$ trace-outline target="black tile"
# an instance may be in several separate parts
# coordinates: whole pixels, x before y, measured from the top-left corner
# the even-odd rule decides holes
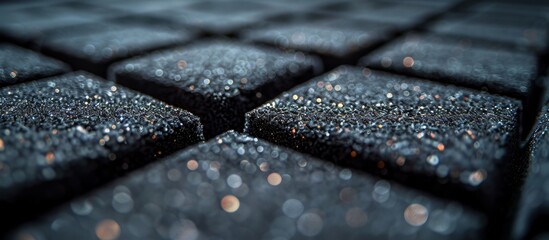
[[[532,16],[545,18],[545,19],[549,20],[549,4],[543,1],[535,2],[536,1],[528,3],[527,1],[522,1],[518,2],[516,1],[483,1],[475,2],[469,5],[465,10],[468,12],[479,13],[496,14],[504,16],[507,15],[521,15],[527,17],[532,17]]]
[[[34,6],[22,8],[18,8],[14,10],[5,9],[1,12],[2,20],[0,23],[0,35],[11,40],[23,44],[30,44],[34,40],[40,39],[47,34],[47,31],[63,27],[93,22],[99,20],[123,15],[122,12],[107,8],[82,2],[68,2],[42,6]]]
[[[474,39],[484,40],[508,44],[512,48],[528,50],[538,52],[543,52],[547,48],[549,41],[549,20],[539,17],[505,14],[507,15],[483,14],[453,14],[445,17],[435,22],[427,27],[428,31],[436,33],[459,37],[468,37]]]
[[[394,41],[369,54],[360,61],[360,65],[397,72],[403,74],[430,79],[473,88],[486,90],[490,92],[521,98],[525,97],[532,80],[537,76],[537,59],[535,54],[511,51],[506,48],[481,44],[469,40],[440,37],[435,35],[424,35],[412,34]]]
[[[340,5],[340,2],[331,0],[280,0],[276,1],[266,0],[253,0],[256,2],[260,2],[277,5],[282,7],[290,13],[293,14],[301,14],[310,11],[314,11],[318,9],[322,9],[327,7]]]
[[[45,38],[41,44],[41,50],[49,55],[55,56],[71,64],[74,68],[88,71],[101,76],[106,76],[108,66],[118,60],[138,55],[153,50],[182,44],[187,42],[194,37],[194,33],[181,28],[174,28],[162,22],[156,22],[152,19],[147,19],[143,17],[107,22],[99,22],[84,26],[81,26],[58,30],[51,33]]]
[[[367,238],[382,239],[438,239],[450,236],[457,239],[481,238],[485,222],[482,216],[455,202],[444,201],[384,180],[376,179],[355,171],[342,168],[248,136],[230,132],[207,142],[178,153],[161,162],[126,177],[94,193],[66,205],[40,221],[22,228],[17,232],[21,236],[31,236],[36,239],[112,239],[117,237],[121,239],[273,239],[278,238],[363,239]]]
[[[258,43],[273,45],[283,49],[292,49],[312,53],[321,56],[326,67],[331,68],[344,64],[355,64],[359,58],[384,41],[390,36],[394,29],[391,25],[367,22],[358,20],[331,18],[321,18],[321,20],[301,20],[296,22],[273,24],[242,32],[241,37],[247,41],[252,41]]]
[[[54,59],[47,57],[35,52],[12,45],[3,43],[0,43],[0,87],[2,87],[10,85],[60,74],[69,71],[70,69],[67,65]]]
[[[545,236],[549,233],[546,225],[549,219],[549,127],[549,106],[546,106],[542,112],[536,129],[529,144],[529,153],[528,157],[530,162],[529,171],[523,189],[521,200],[518,205],[518,211],[515,223],[514,236],[517,239],[531,239],[544,234]]]
[[[300,53],[289,53],[228,41],[207,40],[199,43],[180,48],[167,50],[142,57],[121,62],[113,66],[110,78],[121,84],[148,94],[174,105],[182,107],[192,112],[201,118],[201,122],[205,125],[205,137],[213,136],[229,129],[242,129],[245,113],[281,92],[307,80],[321,69],[319,60]]]
[[[211,34],[222,35],[226,35],[231,34],[245,27],[264,20],[284,13],[288,11],[283,7],[271,4],[258,2],[238,1],[198,1],[179,7],[175,7],[165,11],[150,13],[153,16],[163,17],[164,18],[188,27],[192,27]]]
[[[77,72],[38,81],[6,87],[0,90],[0,211],[10,218],[10,223],[5,222],[0,229],[5,228],[60,202],[107,181],[122,175],[128,171],[203,139],[200,124],[197,117],[183,110],[174,108],[151,98],[126,89],[113,83],[102,80],[89,74]]]
[[[517,143],[519,102],[512,99],[479,92],[386,73],[351,67],[341,67],[281,95],[277,98],[247,114],[245,131],[251,135],[316,156],[329,161],[395,179],[404,183],[471,204],[489,212],[505,205],[506,196],[512,188],[510,184],[512,177],[505,174],[511,164]]]
[[[412,4],[405,3],[401,4],[397,4],[389,2],[375,1],[352,1],[350,2],[344,2],[337,7],[327,7],[323,12],[328,14],[332,14],[337,17],[342,18],[358,19],[363,20],[394,25],[402,30],[410,29],[425,21],[440,11],[434,6],[429,7],[424,5]]]
[[[156,11],[159,11],[172,8],[176,8],[195,0],[158,0],[154,1],[146,0],[119,0],[113,1],[105,0],[103,1],[93,1],[95,4],[127,12],[138,14],[144,14]]]
[[[457,5],[461,2],[464,2],[461,0],[409,0],[375,0],[373,1],[389,3],[397,5],[405,5],[407,4],[423,6],[423,7],[428,8],[440,10],[446,10],[452,7]]]

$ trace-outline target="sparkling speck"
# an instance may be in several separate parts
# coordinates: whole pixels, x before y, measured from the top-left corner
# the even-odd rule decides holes
[[[323,227],[323,223],[324,224],[322,219],[318,214],[314,213],[305,213],[298,219],[297,223],[297,227],[300,233],[306,236],[311,237],[318,235],[321,231]]]
[[[440,144],[437,145],[437,149],[440,151],[444,151],[445,147],[444,145],[440,143]]]
[[[267,180],[270,185],[275,186],[279,185],[282,181],[282,178],[280,174],[278,173],[272,173],[268,175]]]
[[[355,228],[360,227],[366,224],[367,219],[367,215],[365,211],[361,208],[357,207],[355,207],[350,209],[346,212],[345,219],[346,223],[351,227]]]
[[[78,215],[84,216],[89,214],[93,211],[93,207],[90,202],[86,200],[87,201],[72,202],[70,205],[73,212]]]
[[[481,170],[479,170],[472,172],[469,176],[469,181],[471,185],[476,186],[480,185],[484,180],[486,178],[486,174],[485,172]]]
[[[438,164],[439,163],[439,159],[437,155],[429,155],[426,160],[430,165],[434,165],[433,166]]]
[[[231,213],[235,212],[239,209],[240,205],[240,202],[238,198],[233,195],[227,195],[221,199],[221,206],[223,210],[229,213]]]
[[[55,155],[53,154],[55,153],[49,152],[45,155],[45,159],[47,163],[51,165],[51,163],[52,165],[55,159]]]
[[[409,68],[413,67],[414,63],[414,59],[413,58],[408,56],[409,57],[405,57],[403,60],[403,63],[404,67]]]
[[[104,220],[103,220],[97,224],[95,232],[97,237],[102,240],[113,240],[117,238],[120,234],[120,228],[119,224],[115,221],[111,219],[106,219]]]
[[[164,73],[162,69],[158,69],[155,71],[155,75],[159,77],[163,76]]]
[[[239,188],[242,184],[242,180],[240,176],[236,174],[231,174],[227,179],[227,184],[232,188]]]
[[[179,69],[183,69],[187,67],[187,62],[184,60],[179,60],[177,63],[177,65]]]
[[[405,209],[404,214],[405,221],[409,224],[413,226],[420,226],[424,224],[427,220],[429,215],[427,208],[420,204],[415,203],[410,205]]]
[[[304,207],[300,200],[294,199],[289,199],[285,201],[282,206],[282,210],[285,215],[291,218],[295,218],[299,217],[302,213],[304,209]]]
[[[199,166],[197,161],[196,160],[192,160],[192,159],[187,162],[187,167],[188,169],[193,171],[199,168],[197,167]]]

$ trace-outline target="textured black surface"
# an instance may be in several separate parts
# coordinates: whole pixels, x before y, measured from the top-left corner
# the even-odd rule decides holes
[[[353,80],[349,83],[336,84],[314,81],[311,92],[301,89],[304,97],[295,113],[270,114],[260,119],[270,124],[260,130],[272,139],[278,136],[303,152],[316,152],[325,160],[337,156],[348,156],[341,161],[320,163],[340,172],[333,184],[338,186],[350,175],[340,167],[352,168],[352,179],[362,174],[379,177],[383,180],[360,176],[355,184],[366,188],[350,192],[365,202],[345,209],[325,198],[331,197],[332,185],[316,182],[320,173],[312,172],[307,180],[300,180],[298,192],[308,194],[304,199],[296,197],[304,206],[316,200],[321,212],[309,209],[323,220],[322,232],[312,237],[370,239],[387,238],[452,238],[508,239],[514,236],[540,237],[547,227],[546,206],[537,204],[545,191],[536,159],[524,198],[527,206],[519,205],[521,189],[531,155],[542,156],[545,135],[536,134],[531,148],[521,150],[537,121],[546,87],[541,79],[547,77],[549,1],[541,0],[163,0],[0,0],[0,42],[24,47],[65,62],[75,70],[83,69],[103,76],[111,64],[138,55],[147,56],[117,65],[116,71],[127,77],[123,84],[174,105],[200,111],[207,126],[207,138],[231,128],[243,130],[245,112],[274,98],[288,89],[342,64],[358,65],[359,59],[376,50],[392,53],[369,67],[424,79],[389,76]],[[113,115],[112,122],[129,120],[123,111],[69,103],[58,104],[63,88],[54,96],[45,92],[59,87],[35,86],[41,77],[30,80],[33,87],[9,106],[10,112],[39,99],[40,108],[25,107],[21,114],[4,113],[4,106],[0,103],[1,152],[10,148],[10,155],[0,154],[0,185],[10,185],[15,180],[43,181],[37,188],[23,187],[30,195],[9,199],[12,203],[0,207],[0,240],[4,231],[33,220],[72,198],[94,199],[89,190],[102,187],[100,183],[116,178],[136,167],[186,145],[171,142],[176,136],[161,126],[177,115],[156,101],[150,106],[117,97],[118,85],[104,103],[118,102],[112,106],[139,106],[133,120],[174,137],[161,140],[136,128],[139,134],[122,136],[135,142],[118,142],[120,125],[106,133],[78,123]],[[135,196],[139,189],[135,185],[131,195],[132,210],[123,214],[128,203],[127,195],[114,193],[104,202],[93,202],[93,208],[107,215],[114,212],[123,235],[118,239],[132,239],[134,233],[146,238],[194,238],[193,225],[183,220],[186,209],[161,208],[161,218],[155,217],[155,206],[168,206],[170,197],[180,199],[180,193],[161,187],[161,197]],[[220,198],[214,198],[214,209],[196,203],[192,210],[194,227],[215,223],[202,228],[199,237],[273,239],[306,238],[297,227],[299,216],[291,222],[279,220],[285,199],[274,198],[268,192],[256,191],[237,198],[254,200],[252,207],[273,199],[279,206],[265,205],[266,212],[275,214],[248,217],[244,206],[229,218],[245,220],[223,224],[227,218],[216,219]],[[431,199],[426,193],[461,204],[473,206],[487,218],[487,236],[478,236],[476,227],[468,237],[460,233],[468,229],[467,217],[447,226],[442,215],[429,207],[427,222],[415,230],[401,224],[404,210],[379,196],[396,188],[399,182],[407,186],[397,188]],[[116,226],[105,217],[74,221],[64,228],[65,215],[32,228],[54,239],[62,238],[79,239],[73,233],[108,239]],[[27,72],[5,70],[9,63],[46,71],[41,66],[49,60],[1,54],[0,68],[4,77],[25,77]],[[187,185],[186,179],[169,186],[179,189],[186,196],[202,196],[204,187]],[[191,30],[192,39],[157,45],[157,40],[168,39]],[[383,50],[400,36],[410,36],[423,34],[406,44]],[[74,203],[69,213],[91,215],[87,204]],[[507,96],[503,98],[459,88],[447,87],[448,83]],[[32,129],[15,122],[14,118],[22,116],[37,123]],[[318,62],[295,51],[318,56],[325,67],[316,73]],[[40,124],[35,112],[47,112],[49,125]],[[203,37],[223,35],[233,41],[211,42]],[[64,89],[81,88],[76,80],[64,80]],[[18,127],[18,136],[33,136],[23,139],[3,130]],[[316,87],[332,92],[333,96],[325,99]],[[114,83],[102,82],[107,95]],[[207,180],[216,175],[204,167]],[[337,215],[323,209],[338,206]],[[401,219],[395,223],[392,213],[399,211]],[[303,221],[317,221],[315,215],[308,215]],[[231,173],[218,178],[227,184]],[[434,237],[424,229],[443,232]],[[177,172],[167,170],[165,174],[177,178]],[[284,121],[289,116],[299,116],[303,119]],[[295,191],[289,185],[280,194]],[[250,236],[257,231],[265,232],[265,236]],[[514,235],[510,234],[512,223],[517,223]],[[338,193],[348,197],[349,191],[341,189]],[[27,83],[7,86],[13,90]],[[60,113],[58,105],[70,110]],[[153,198],[154,206],[143,202]],[[29,171],[9,170],[27,167]],[[143,211],[137,207],[146,205],[148,210]],[[100,101],[90,97],[88,103]],[[82,224],[71,230],[71,224]],[[0,91],[0,98],[9,96]],[[118,76],[113,70],[111,80]],[[70,125],[63,129],[54,126]]]
[[[402,30],[411,28],[426,20],[431,16],[435,14],[440,10],[433,5],[415,4],[403,3],[397,4],[389,1],[385,2],[381,1],[351,1],[341,4],[338,8],[329,7],[325,8],[325,13],[329,13],[340,18],[358,19],[381,23],[392,24],[399,27]]]
[[[182,107],[192,112],[201,118],[206,136],[213,136],[229,129],[242,129],[244,120],[244,114],[250,110],[287,89],[308,79],[321,69],[319,60],[300,53],[285,53],[278,51],[230,41],[222,41],[210,40],[184,47],[164,51],[118,63],[113,67],[110,78],[122,84],[153,96],[174,105]]]
[[[47,57],[35,52],[18,47],[13,45],[0,43],[0,87],[51,76],[63,73],[69,71],[70,68],[65,64],[57,60]]]
[[[322,56],[325,64],[328,68],[334,67],[343,64],[354,64],[359,58],[381,42],[389,37],[394,29],[391,25],[377,23],[373,23],[357,20],[330,18],[323,18],[325,19],[315,21],[309,20],[298,21],[293,23],[287,23],[273,24],[244,32],[242,36],[245,40],[272,45],[276,46],[283,49],[293,49],[301,51],[308,52]]]
[[[413,4],[423,6],[428,8],[432,8],[441,10],[445,10],[463,1],[458,0],[441,0],[443,1],[437,0],[375,0],[375,1],[388,3],[397,4]]]
[[[509,180],[513,178],[505,172],[511,163],[516,141],[519,102],[515,100],[460,88],[379,72],[350,67],[342,67],[283,94],[274,100],[246,114],[246,131],[252,135],[317,156],[330,161],[396,179],[405,183],[468,202],[489,210],[505,202],[501,198],[505,191],[511,191],[503,176]]]
[[[326,162],[240,134],[229,132],[196,147],[190,148],[120,180],[91,195],[76,200],[36,223],[18,230],[19,236],[31,236],[35,239],[115,239],[199,239],[301,239],[311,237],[322,239],[436,239],[451,236],[455,239],[480,238],[482,229],[485,223],[482,216],[457,203],[443,201],[387,181],[374,178],[355,171],[338,167]]]
[[[455,14],[448,15],[427,27],[428,31],[452,36],[467,37],[483,40],[506,43],[512,47],[540,52],[545,50],[549,42],[549,38],[548,34],[549,24],[548,20],[541,17],[507,14]]]
[[[177,109],[114,84],[85,73],[79,72],[8,87],[0,88],[0,212],[10,217],[11,222],[3,224],[2,229],[29,215],[36,215],[44,208],[85,191],[92,187],[121,175],[129,170],[143,165],[155,159],[203,139],[200,124],[197,117],[183,110]]]
[[[70,63],[77,68],[85,70],[102,76],[106,76],[107,68],[114,61],[133,56],[146,52],[158,49],[185,43],[192,39],[194,34],[180,27],[178,28],[171,27],[167,24],[160,22],[154,22],[154,20],[141,17],[142,18],[127,19],[109,22],[99,22],[88,25],[75,27],[76,29],[70,28],[67,30],[58,30],[45,37],[42,43],[42,50],[65,61]]]
[[[133,14],[144,14],[152,12],[159,11],[167,9],[180,7],[186,3],[194,1],[192,0],[158,0],[154,1],[146,0],[119,0],[113,1],[105,0],[100,3],[101,5],[105,5],[111,8],[116,9],[127,12],[131,12]]]
[[[549,106],[545,106],[540,118],[536,129],[531,140],[529,147],[529,151],[530,169],[524,186],[516,220],[514,236],[519,239],[526,237],[534,237],[537,235],[545,234],[545,238],[549,232],[547,225],[549,218]]]
[[[2,21],[0,21],[0,34],[10,39],[27,45],[31,40],[35,41],[41,39],[49,31],[57,28],[85,23],[88,23],[107,18],[119,16],[123,13],[107,8],[82,2],[64,2],[49,5],[25,7],[17,8],[13,10],[0,8],[0,13]]]
[[[486,90],[495,93],[518,97],[524,97],[532,80],[537,76],[537,60],[535,54],[511,51],[505,48],[492,47],[484,45],[479,45],[471,41],[440,37],[433,35],[425,35],[411,34],[394,41],[373,52],[361,59],[360,64],[371,67],[429,79],[441,81],[457,85]]]
[[[267,2],[263,3],[250,1],[197,1],[180,7],[173,7],[168,10],[152,13],[151,15],[165,18],[181,25],[195,28],[211,34],[229,34],[255,23],[265,20],[270,17],[274,17],[283,13],[285,9],[279,5],[274,5]]]
[[[543,0],[537,1],[519,1],[521,2],[513,1],[500,1],[502,2],[494,1],[480,1],[472,3],[465,9],[469,12],[474,12],[491,14],[508,15],[520,15],[528,17],[542,17],[549,20],[549,4]]]

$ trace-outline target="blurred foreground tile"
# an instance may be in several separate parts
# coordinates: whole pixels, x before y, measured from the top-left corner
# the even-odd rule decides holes
[[[177,109],[150,98],[85,73],[77,72],[38,81],[7,87],[0,89],[0,211],[10,218],[10,222],[3,224],[0,230],[30,216],[35,216],[45,209],[126,173],[130,170],[203,139],[200,124],[197,117],[183,110]]]
[[[485,224],[484,217],[455,202],[444,201],[390,182],[371,177],[355,171],[338,167],[326,162],[241,134],[229,132],[207,142],[180,152],[62,207],[40,220],[18,230],[15,236],[30,237],[37,240],[46,239],[260,239],[300,239],[312,237],[324,239],[394,239],[437,239],[449,237],[460,239],[481,238]]]

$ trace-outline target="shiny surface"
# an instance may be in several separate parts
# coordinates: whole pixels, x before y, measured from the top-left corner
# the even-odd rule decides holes
[[[309,237],[359,239],[367,238],[388,239],[444,238],[450,235],[457,238],[478,238],[485,223],[485,218],[455,202],[441,200],[413,190],[317,159],[241,134],[229,132],[197,146],[189,148],[109,185],[101,190],[76,200],[33,224],[19,230],[18,236],[31,236],[36,240],[53,238],[92,239],[96,236],[102,239],[112,239],[117,236],[121,239],[197,239],[304,238]],[[233,188],[227,181],[235,176],[242,181],[240,186]],[[274,174],[283,180],[275,186],[269,179]],[[189,161],[197,162],[198,168],[188,169]],[[270,167],[267,171],[260,170],[263,162]],[[385,226],[391,226],[388,232]]]
[[[187,109],[200,117],[205,127],[205,132],[208,138],[229,129],[238,129],[243,126],[243,114],[285,90],[306,80],[321,70],[322,66],[318,58],[309,56],[299,52],[293,53],[287,53],[273,49],[225,40],[207,40],[191,45],[158,52],[152,54],[118,63],[114,67],[110,79],[137,90],[151,95],[169,103]]]
[[[46,37],[42,47],[54,51],[66,54],[77,58],[86,60],[90,64],[95,64],[107,62],[118,59],[124,58],[165,46],[170,46],[178,44],[182,44],[190,40],[193,35],[188,31],[181,30],[177,31],[166,27],[141,24],[141,27],[138,23],[128,24],[104,23],[106,26],[100,29],[81,30],[76,33],[51,35]]]
[[[26,209],[33,209],[62,200],[84,191],[182,147],[203,140],[200,124],[197,117],[183,110],[177,109],[89,74],[79,72],[0,89],[0,137],[2,143],[0,153],[0,208],[7,214],[14,214]]]
[[[545,226],[547,222],[549,214],[549,123],[549,106],[545,105],[532,138],[529,144],[530,153],[527,157],[531,162],[529,174],[525,182],[522,198],[519,204],[519,211],[515,222],[514,237],[520,238],[527,237],[532,237],[538,234],[543,234],[546,230]]]
[[[63,73],[69,71],[70,67],[60,61],[47,57],[35,52],[31,51],[9,44],[0,44],[0,70],[0,87],[11,85],[31,80],[35,80]]]
[[[256,42],[265,43],[286,49],[295,49],[308,52],[312,52],[316,54],[340,57],[346,57],[352,54],[360,53],[372,46],[387,38],[389,34],[393,29],[389,24],[375,24],[363,21],[349,20],[345,19],[341,20],[333,19],[314,21],[305,21],[293,23],[277,24],[246,31],[242,34],[244,39]]]
[[[501,239],[548,236],[543,226],[543,150],[546,144],[538,129],[530,148],[521,149],[517,136],[529,136],[544,100],[548,60],[549,2],[542,0],[370,0],[366,1],[310,0],[23,0],[0,1],[0,44],[14,50],[0,53],[0,74],[12,86],[0,88],[0,185],[5,186],[0,195],[0,211],[5,217],[0,226],[0,240],[6,232],[15,232],[19,239],[159,239],[248,238],[257,239]],[[175,160],[167,168],[163,157],[201,140],[200,129],[203,125],[207,147],[189,146],[194,156]],[[251,111],[253,134],[271,142],[240,136],[213,137],[230,129],[241,131],[245,126],[245,113]],[[112,80],[107,83],[81,71],[53,81],[40,78],[60,74],[70,69],[81,70]],[[269,144],[282,144],[321,158],[317,160]],[[255,141],[241,148],[230,143]],[[51,58],[37,57],[31,50]],[[64,62],[50,65],[54,58]],[[337,68],[342,65],[367,66],[355,67]],[[529,177],[523,189],[522,177]],[[138,169],[149,162],[153,167]]]
[[[445,82],[452,84],[487,90],[493,93],[507,95],[515,97],[524,97],[527,93],[529,84],[536,76],[538,70],[536,56],[532,53],[517,52],[497,47],[486,46],[467,39],[444,38],[435,35],[411,34],[396,40],[369,54],[360,61],[360,65],[372,67],[379,69]],[[412,58],[414,62],[413,66],[402,61],[408,57]]]
[[[396,178],[407,184],[425,188],[443,195],[450,189],[457,194],[452,197],[473,202],[486,208],[493,208],[498,198],[496,193],[501,194],[507,186],[500,176],[509,166],[517,131],[518,101],[462,88],[435,84],[431,82],[354,67],[340,67],[284,94],[247,114],[245,132],[340,164],[385,176]]]
[[[427,28],[429,31],[459,37],[468,37],[480,40],[486,40],[492,42],[501,42],[509,45],[517,49],[542,51],[547,48],[549,41],[549,36],[546,29],[549,27],[549,18],[545,19],[540,17],[508,14],[456,14],[449,15],[435,22]]]

